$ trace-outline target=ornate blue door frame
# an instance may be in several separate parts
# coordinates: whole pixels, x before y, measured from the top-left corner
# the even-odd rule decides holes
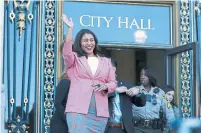
[[[199,94],[194,94],[197,92],[193,92],[192,83],[193,83],[192,78],[194,76],[192,72],[192,52],[185,52],[181,54],[180,59],[180,69],[179,75],[180,81],[180,108],[182,113],[182,117],[184,118],[188,118],[194,116],[199,117],[200,103],[200,91],[199,93]],[[199,19],[200,11],[200,5],[199,1],[181,0],[179,3],[179,10],[180,8],[179,15],[180,21],[179,25],[180,33],[179,31],[180,36],[179,45],[183,45],[187,44],[191,42],[197,42],[198,40],[198,44],[201,45],[199,35],[200,37],[200,27],[201,23],[198,23]],[[200,90],[200,88],[196,88],[198,89]]]
[[[25,2],[20,7],[20,2],[14,3],[13,1],[5,2],[5,18],[4,37],[5,35],[4,44],[4,80],[5,88],[7,91],[6,98],[7,96],[7,113],[6,118],[8,129],[13,132],[18,130],[23,133],[27,130],[30,122],[30,117],[27,112],[30,112],[33,105],[35,113],[34,120],[34,129],[35,133],[49,133],[50,126],[50,122],[54,109],[54,96],[57,80],[62,71],[61,66],[61,53],[59,52],[61,40],[63,35],[61,21],[60,17],[62,12],[62,1],[40,1],[36,2],[31,1],[30,3]],[[183,45],[198,40],[200,45],[201,40],[201,24],[200,3],[188,0],[181,0],[178,4],[179,33],[179,37],[178,44]],[[180,96],[180,105],[183,117],[185,118],[197,115],[198,109],[195,110],[194,107],[198,108],[199,101],[193,104],[191,77],[192,76],[191,69],[191,53],[183,53],[180,58],[179,62],[180,70],[179,74],[180,90],[179,88]],[[18,104],[16,101],[20,101],[19,105],[24,109],[25,113],[21,109],[21,116],[15,111]],[[20,97],[18,97],[18,91],[20,91]],[[22,76],[18,76],[20,72]],[[12,120],[12,112],[14,116]],[[195,9],[196,11],[196,18],[195,15]]]
[[[54,91],[56,83],[56,46],[56,36],[57,32],[56,27],[56,12],[57,14],[56,6],[57,2],[53,1],[25,1],[23,0],[19,1],[13,0],[15,1],[5,1],[4,4],[5,9],[4,16],[5,16],[4,21],[4,50],[3,83],[5,87],[6,93],[6,106],[5,125],[6,129],[5,132],[16,132],[23,133],[27,132],[43,133],[49,133],[50,120],[52,116],[54,109]]]
[[[57,1],[41,1],[40,4],[40,27],[41,25],[40,31],[41,35],[40,40],[40,56],[41,54],[39,66],[40,70],[40,78],[39,89],[40,87],[38,94],[38,102],[40,102],[41,107],[38,107],[38,112],[40,112],[38,119],[40,121],[37,125],[38,129],[37,130],[38,133],[49,133],[50,131],[50,122],[54,109],[54,91],[55,93],[57,74],[56,76],[57,69],[56,65],[57,55],[57,20],[58,22],[57,15]]]
[[[5,122],[6,132],[19,132],[24,133],[29,130],[34,128],[32,123],[34,123],[35,98],[36,82],[36,61],[37,49],[36,45],[37,41],[37,28],[38,6],[38,2],[28,1],[18,1],[5,1],[4,4],[4,47],[3,51],[4,56],[3,77],[3,82],[6,93],[5,97],[6,105]]]

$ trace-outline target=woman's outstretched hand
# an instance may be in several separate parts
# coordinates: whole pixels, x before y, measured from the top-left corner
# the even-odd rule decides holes
[[[62,17],[61,17],[63,21],[69,28],[73,28],[74,26],[72,19],[71,17],[69,20],[65,14],[62,14]]]
[[[137,95],[139,92],[140,94],[140,92],[139,88],[136,88],[135,87],[128,89],[126,92],[126,94],[130,96],[131,97]]]

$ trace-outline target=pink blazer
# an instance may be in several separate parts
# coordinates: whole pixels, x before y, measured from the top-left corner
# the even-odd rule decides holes
[[[66,41],[68,42],[64,42],[63,54],[64,62],[67,68],[67,73],[69,78],[71,82],[70,88],[67,101],[65,112],[74,112],[78,113],[87,114],[93,91],[95,96],[97,115],[98,116],[109,117],[108,104],[108,98],[107,93],[110,93],[114,91],[117,85],[117,83],[115,77],[115,70],[111,63],[110,59],[109,59],[105,57],[98,57],[99,59],[99,64],[96,72],[94,76],[93,76],[89,65],[85,56],[79,57],[78,58],[77,53],[76,53],[72,51],[72,41]],[[95,92],[92,90],[95,88],[91,86],[96,84],[106,84],[108,88],[108,92]]]

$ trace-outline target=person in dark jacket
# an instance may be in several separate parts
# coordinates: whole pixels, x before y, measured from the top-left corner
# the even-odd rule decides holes
[[[68,133],[68,129],[66,119],[66,117],[64,113],[65,112],[65,108],[68,95],[70,85],[70,81],[67,79],[62,79],[57,86],[56,90],[56,94],[54,103],[56,111],[55,112],[53,115],[52,120],[51,118],[50,129],[50,133]]]
[[[109,102],[110,118],[108,122],[107,127],[105,131],[105,133],[135,133],[135,130],[134,125],[132,121],[133,119],[132,108],[132,104],[134,104],[139,107],[141,107],[145,105],[146,101],[145,95],[139,93],[139,89],[137,92],[137,89],[135,95],[130,95],[126,93],[128,90],[128,89],[133,87],[133,85],[128,82],[126,82],[118,81],[118,86],[116,89],[116,91],[108,96],[109,98]],[[113,60],[112,59],[112,63],[115,68],[117,65],[117,63]]]

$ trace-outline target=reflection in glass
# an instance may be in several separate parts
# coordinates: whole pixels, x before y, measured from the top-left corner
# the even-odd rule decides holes
[[[146,42],[147,38],[147,33],[143,30],[138,30],[134,32],[134,39],[136,43],[143,44]]]

